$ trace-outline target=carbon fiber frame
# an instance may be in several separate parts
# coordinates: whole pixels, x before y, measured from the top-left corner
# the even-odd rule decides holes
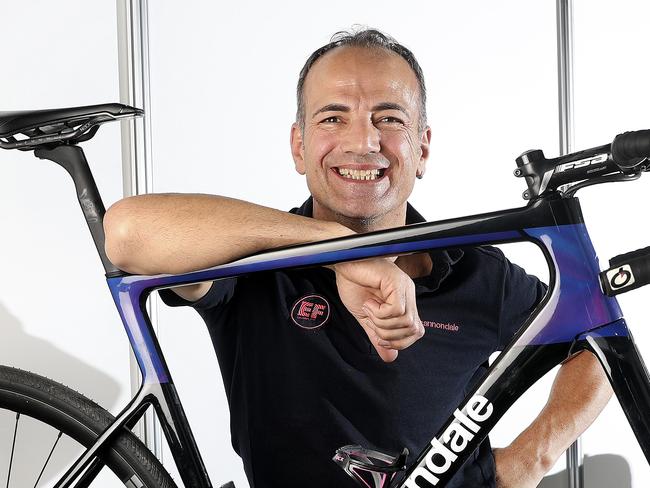
[[[78,474],[91,464],[94,455],[117,429],[134,424],[148,404],[155,407],[184,483],[193,487],[212,487],[177,394],[172,379],[145,308],[146,299],[153,290],[264,271],[322,265],[365,258],[445,248],[528,241],[537,245],[544,254],[550,270],[549,290],[541,303],[494,363],[476,389],[470,393],[405,473],[391,483],[391,487],[421,488],[445,485],[508,409],[531,385],[552,368],[583,349],[594,351],[605,369],[646,457],[650,460],[650,426],[644,415],[650,408],[650,383],[648,375],[624,321],[617,301],[602,294],[598,280],[599,266],[576,198],[552,196],[535,200],[526,207],[410,226],[266,252],[231,263],[186,274],[146,276],[125,275],[110,277],[107,281],[142,372],[143,382],[139,392],[96,443],[69,470],[56,487],[71,486]]]

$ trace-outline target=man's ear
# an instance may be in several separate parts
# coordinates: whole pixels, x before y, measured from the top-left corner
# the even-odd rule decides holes
[[[420,145],[421,155],[418,163],[417,170],[417,174],[420,178],[423,176],[426,168],[426,164],[430,153],[431,131],[431,128],[427,126],[422,133],[420,140]]]
[[[296,171],[303,176],[305,174],[304,151],[303,137],[301,128],[297,123],[293,123],[291,127],[290,141],[291,149]]]

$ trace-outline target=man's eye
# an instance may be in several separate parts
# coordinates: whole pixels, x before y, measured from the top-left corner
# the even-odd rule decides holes
[[[403,124],[402,120],[398,118],[389,116],[385,116],[387,117],[382,117],[379,121],[380,123],[399,124]]]
[[[331,116],[324,119],[320,122],[325,123],[335,123],[340,121],[339,117],[335,116]]]

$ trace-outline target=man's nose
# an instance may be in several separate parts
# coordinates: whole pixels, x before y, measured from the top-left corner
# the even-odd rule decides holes
[[[363,155],[371,153],[378,153],[380,150],[380,132],[370,119],[366,121],[356,121],[348,125],[348,129],[345,131],[344,138],[342,142],[342,148],[343,152]]]

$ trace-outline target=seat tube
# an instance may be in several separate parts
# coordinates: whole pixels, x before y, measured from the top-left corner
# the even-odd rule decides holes
[[[148,401],[154,405],[173,456],[185,485],[200,488],[208,488],[212,486],[173,382],[163,354],[144,306],[151,285],[157,278],[142,276],[127,276],[118,278],[108,278],[108,284],[124,324],[126,331],[143,378],[143,384],[149,394]]]

